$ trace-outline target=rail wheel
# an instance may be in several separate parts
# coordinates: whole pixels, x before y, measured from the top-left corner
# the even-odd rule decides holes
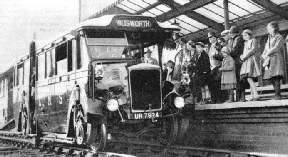
[[[76,119],[75,126],[75,140],[76,144],[80,145],[84,144],[85,134],[85,130],[83,117],[81,113],[82,112],[79,112]]]
[[[167,115],[169,116],[164,116],[162,119],[161,125],[162,125],[161,131],[159,139],[160,143],[166,146],[171,145],[176,140],[178,132],[178,119],[173,115]]]

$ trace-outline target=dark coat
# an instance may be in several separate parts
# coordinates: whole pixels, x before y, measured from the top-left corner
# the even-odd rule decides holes
[[[197,66],[197,74],[199,77],[200,82],[200,86],[208,85],[209,81],[210,78],[209,78],[211,70],[210,72],[210,63],[208,54],[203,51],[198,59]]]
[[[162,74],[162,81],[166,81],[167,80],[167,76],[170,77],[168,76],[172,77],[173,73],[174,70],[171,71],[169,75],[168,73],[168,69],[165,69]]]
[[[197,68],[198,62],[198,57],[196,52],[195,54],[191,56],[188,67],[188,73],[190,76],[191,77],[196,76],[194,75],[198,74],[198,66]]]
[[[240,35],[237,35],[235,36],[228,41],[228,42],[230,49],[230,54],[234,61],[235,61],[235,65],[237,66],[237,65],[241,64],[241,62],[240,57],[243,52],[244,46],[244,41]]]
[[[190,64],[188,66],[188,73],[190,77],[190,84],[189,84],[191,92],[193,96],[198,96],[200,92],[201,91],[200,86],[199,78],[197,74],[198,74],[198,66],[197,68],[198,62],[198,56],[196,52],[195,51],[194,55],[191,56],[190,60]]]

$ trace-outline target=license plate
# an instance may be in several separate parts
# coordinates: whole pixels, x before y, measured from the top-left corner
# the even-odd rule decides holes
[[[153,118],[151,117],[156,118],[162,117],[162,112],[150,112],[152,113],[148,112],[143,112],[145,113],[131,113],[130,115],[130,119],[151,119]]]

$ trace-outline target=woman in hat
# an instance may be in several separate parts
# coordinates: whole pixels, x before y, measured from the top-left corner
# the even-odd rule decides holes
[[[221,51],[222,54],[224,58],[222,62],[222,65],[220,69],[218,70],[222,72],[221,81],[221,90],[228,90],[229,95],[228,99],[229,100],[225,102],[227,103],[232,103],[233,101],[233,89],[237,88],[236,87],[237,82],[236,78],[235,67],[235,62],[231,56],[230,55],[230,49],[227,47],[223,47]]]
[[[247,29],[243,31],[242,35],[244,40],[245,40],[243,53],[240,57],[241,61],[243,62],[242,65],[240,72],[240,79],[243,80],[247,80],[250,86],[251,95],[248,101],[256,101],[260,99],[260,97],[258,94],[255,83],[253,80],[257,79],[258,76],[260,76],[260,69],[257,62],[258,59],[256,59],[256,54],[258,50],[258,44],[256,40],[253,36],[251,30]]]
[[[267,42],[263,53],[261,57],[265,60],[267,64],[263,65],[264,68],[265,66],[265,70],[263,79],[270,79],[275,90],[275,98],[273,99],[279,100],[281,99],[280,86],[280,80],[283,78],[284,74],[284,62],[283,58],[284,50],[284,44],[285,42],[282,36],[279,32],[279,27],[277,22],[269,22],[267,26],[267,30],[269,34]]]

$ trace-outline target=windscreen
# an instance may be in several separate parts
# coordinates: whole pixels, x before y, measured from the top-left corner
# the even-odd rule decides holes
[[[135,58],[131,52],[139,50],[142,48],[148,48],[159,43],[163,43],[166,39],[170,37],[170,33],[165,32],[151,31],[136,31],[104,30],[99,30],[91,29],[85,31],[87,39],[87,46],[88,50],[91,55],[92,59],[113,58]],[[153,53],[154,55],[157,53]]]
[[[123,32],[108,31],[102,32],[104,31],[96,31],[88,30],[86,31],[87,39],[87,47],[90,54],[93,59],[110,58],[126,58],[130,56],[127,56],[127,45],[128,45],[127,41]]]

